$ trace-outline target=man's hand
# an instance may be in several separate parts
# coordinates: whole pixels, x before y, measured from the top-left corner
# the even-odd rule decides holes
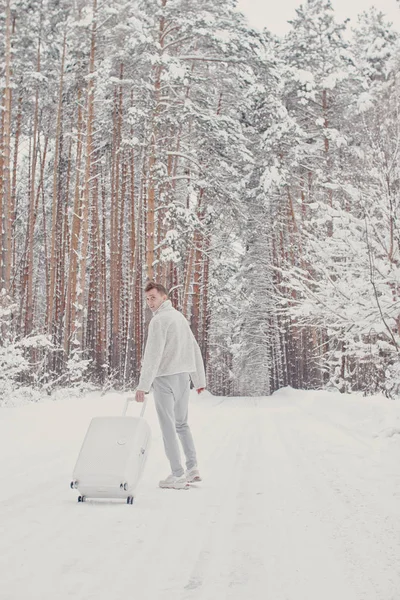
[[[206,389],[204,388],[198,388],[197,391],[198,394],[200,394]]]
[[[145,392],[141,390],[137,390],[136,393],[136,397],[135,395],[136,402],[138,402],[143,403],[145,399]]]

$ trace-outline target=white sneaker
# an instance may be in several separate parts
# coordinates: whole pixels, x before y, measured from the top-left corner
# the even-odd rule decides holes
[[[191,469],[186,471],[185,476],[186,474],[186,481],[189,483],[198,482],[202,480],[198,470],[197,466],[196,466],[191,468]]]
[[[189,487],[188,482],[185,475],[178,477],[170,474],[167,478],[159,482],[159,487],[163,488],[176,489],[186,489]]]

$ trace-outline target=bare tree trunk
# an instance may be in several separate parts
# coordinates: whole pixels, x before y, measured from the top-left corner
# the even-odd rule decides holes
[[[68,155],[67,179],[65,189],[65,193],[63,221],[63,230],[62,234],[63,242],[61,257],[61,263],[60,270],[61,274],[60,289],[60,312],[59,335],[59,339],[60,345],[64,338],[67,297],[68,281],[67,264],[67,256],[69,258],[71,241],[70,235],[69,218],[70,196],[72,159],[73,142],[71,138],[69,146]],[[65,357],[60,354],[59,359],[65,363]]]
[[[5,289],[7,295],[10,291],[12,260],[12,216],[10,178],[11,126],[11,105],[12,101],[11,78],[11,17],[10,0],[6,0],[5,13],[6,20],[5,27],[5,85],[3,99],[3,109],[1,145],[0,184],[0,217],[3,221],[0,230],[0,248],[1,252],[0,289]]]
[[[52,220],[51,248],[50,259],[50,271],[49,294],[49,303],[47,313],[47,331],[52,334],[52,328],[56,289],[55,281],[56,277],[57,260],[56,255],[56,244],[58,227],[57,222],[58,207],[59,201],[58,176],[60,149],[61,128],[62,116],[62,103],[63,89],[64,73],[66,49],[66,31],[64,36],[60,78],[57,117],[55,136],[55,147],[53,175]]]
[[[195,251],[194,245],[191,245],[189,251],[189,256],[186,262],[185,274],[183,294],[182,305],[182,313],[188,320],[189,316],[189,307],[190,287],[192,276]]]
[[[135,263],[136,239],[136,233],[135,229],[136,225],[135,208],[135,158],[134,151],[132,148],[130,155],[130,204],[129,208],[130,212],[130,231],[129,246],[130,250],[129,267],[132,276]],[[133,127],[131,130],[131,135],[133,138]],[[131,99],[131,104],[133,103],[133,99]]]
[[[64,347],[65,355],[69,355],[70,340],[75,331],[75,326],[77,287],[78,253],[81,225],[81,219],[80,174],[82,159],[83,140],[82,139],[83,118],[81,104],[81,92],[79,89],[78,96],[78,109],[76,163],[76,174],[74,196],[74,202],[72,218],[69,258],[69,265],[67,283],[64,328]]]
[[[331,176],[330,151],[329,140],[328,135],[324,135],[324,142],[325,158],[327,174],[326,175],[326,180],[331,182]],[[327,91],[323,89],[322,96],[322,103],[324,123],[324,128],[327,130],[329,126],[328,117],[328,106]],[[330,238],[333,234],[333,221],[329,220],[327,227],[327,233]],[[333,205],[333,194],[332,189],[328,189],[328,203],[331,208]]]
[[[151,133],[150,144],[150,153],[148,165],[147,216],[146,239],[146,249],[147,279],[152,280],[154,276],[154,257],[155,235],[156,186],[155,175],[155,168],[158,139],[158,120],[160,109],[160,98],[161,76],[163,68],[162,65],[157,65],[155,69],[154,99],[155,105],[152,124],[153,129]],[[160,53],[163,54],[164,41],[165,17],[160,17],[159,32],[159,37]],[[166,6],[167,0],[161,0],[162,7]]]
[[[106,221],[106,211],[105,207],[106,201],[105,179],[101,179],[101,199],[102,215],[98,217],[99,243],[98,253],[99,259],[99,265],[98,276],[99,280],[98,323],[98,341],[97,358],[102,383],[108,373],[107,366],[107,276],[106,249],[107,243],[106,238],[107,234]]]
[[[38,140],[39,100],[39,87],[37,83],[35,98],[34,125],[33,128],[33,144],[32,155],[31,176],[29,202],[29,211],[28,230],[27,243],[26,276],[26,305],[25,328],[25,335],[27,335],[32,331],[33,325],[33,273],[34,251],[34,229],[36,220],[35,203],[36,205],[35,192],[35,187],[36,171],[38,148],[37,150]],[[37,71],[40,72],[40,65],[41,43],[39,35],[37,55]]]
[[[17,207],[17,197],[16,193],[17,179],[17,171],[18,159],[19,143],[21,131],[22,113],[22,93],[19,94],[16,124],[15,141],[14,146],[13,165],[11,191],[11,202],[12,224],[13,251],[12,265],[13,263],[14,272],[12,275],[12,297],[15,293],[15,284],[16,280],[15,273],[16,257],[15,228],[15,222]]]
[[[53,337],[58,348],[62,342],[62,334],[65,297],[64,279],[65,261],[64,262],[66,240],[64,235],[65,231],[64,227],[65,219],[66,206],[68,206],[68,197],[66,192],[64,192],[64,186],[62,181],[58,176],[57,197],[57,209],[56,232],[57,246],[55,255],[56,265],[55,290],[55,295],[54,312],[52,325]],[[60,352],[55,352],[53,358],[53,368],[57,373],[61,371],[64,362]],[[62,155],[63,149],[63,139],[62,130],[60,130],[59,154]]]
[[[200,339],[203,358],[206,364],[208,363],[208,338],[210,319],[209,308],[209,257],[208,252],[210,244],[210,238],[209,236],[205,238],[204,248],[203,271],[203,281],[202,292],[203,296],[202,303],[202,329]]]
[[[98,191],[99,183],[96,177],[93,182],[91,209],[90,243],[91,251],[91,263],[89,269],[89,282],[86,335],[85,346],[90,357],[93,361],[96,374],[101,376],[101,353],[99,341],[99,334],[100,315],[102,300],[100,292],[101,286],[101,277],[99,277],[101,263],[99,225],[98,202]]]
[[[41,192],[42,208],[43,229],[44,251],[45,278],[46,298],[46,306],[48,306],[49,284],[49,261],[48,242],[47,227],[46,210],[46,206],[44,190],[43,185]],[[47,320],[45,323],[45,328],[47,325]]]
[[[84,316],[85,290],[87,259],[89,235],[89,210],[92,173],[93,139],[94,113],[94,95],[95,91],[94,80],[95,56],[97,24],[97,0],[93,0],[93,17],[91,37],[91,44],[89,64],[89,78],[87,90],[87,104],[86,137],[85,176],[83,194],[82,219],[82,231],[79,262],[79,279],[78,302],[77,319],[79,328],[77,332],[77,336],[81,349],[83,349],[84,331]]]
[[[123,263],[124,233],[125,210],[126,180],[127,182],[126,174],[127,170],[124,154],[122,157],[122,172],[120,212],[118,243],[118,264],[117,262],[118,287],[119,295],[118,300],[120,308],[118,335],[118,351],[117,362],[119,375],[121,372],[121,368],[124,363],[121,349],[126,347],[125,334],[126,336],[125,305],[126,301],[125,294],[126,289],[123,268],[124,267]]]
[[[137,235],[135,263],[135,283],[134,287],[135,291],[134,300],[134,331],[136,367],[136,375],[140,370],[142,356],[143,338],[143,331],[144,331],[142,319],[143,312],[142,289],[143,282],[142,279],[142,262],[145,255],[145,245],[146,235],[145,236],[146,221],[143,209],[146,200],[144,184],[141,189],[137,217]]]
[[[136,305],[135,290],[137,264],[136,257],[136,245],[139,232],[136,234],[136,227],[140,220],[135,212],[135,156],[132,148],[129,154],[129,167],[126,172],[129,172],[129,204],[128,208],[129,222],[129,255],[128,266],[129,270],[126,283],[127,288],[126,325],[125,355],[124,374],[124,383],[132,378],[132,374],[136,375],[135,363],[135,321],[136,317],[135,312]],[[131,94],[131,107],[133,104],[133,94]],[[133,127],[130,132],[133,138]]]
[[[188,319],[191,312],[191,323],[193,331],[197,338],[199,331],[200,303],[200,279],[202,268],[203,234],[197,227],[194,233],[185,273],[185,278],[183,304],[182,312]],[[199,192],[197,211],[197,216],[201,224],[204,212],[204,187]],[[190,284],[193,283],[191,298],[191,311],[189,311],[188,306],[190,291]]]
[[[116,88],[114,98],[114,114],[113,119],[114,123],[113,142],[112,171],[112,184],[111,235],[110,286],[111,310],[111,343],[110,364],[112,369],[118,370],[120,362],[120,329],[121,325],[120,321],[121,309],[120,305],[121,299],[121,265],[122,247],[123,239],[121,229],[123,225],[123,188],[125,184],[121,175],[121,141],[122,127],[123,93],[121,84],[118,91]],[[120,70],[120,79],[123,80],[123,66],[121,63]]]
[[[200,298],[200,281],[202,261],[202,237],[199,230],[196,229],[194,242],[195,252],[193,278],[192,312],[191,324],[193,333],[197,340],[199,336]]]

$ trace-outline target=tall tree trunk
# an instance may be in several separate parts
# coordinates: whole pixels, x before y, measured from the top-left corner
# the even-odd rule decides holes
[[[0,217],[2,221],[0,231],[1,268],[0,273],[0,289],[5,289],[7,295],[10,291],[12,260],[12,217],[10,176],[11,130],[11,105],[12,101],[11,78],[11,17],[10,0],[6,0],[5,11],[6,22],[5,25],[5,85],[3,97],[3,107],[1,141],[0,184]]]
[[[35,105],[33,131],[33,143],[30,186],[28,228],[27,244],[26,273],[26,305],[25,328],[25,335],[27,335],[32,331],[33,325],[33,285],[34,253],[34,231],[36,219],[36,214],[35,207],[36,203],[35,192],[36,170],[38,150],[38,134],[39,112],[39,85],[37,84],[35,96]],[[37,55],[37,72],[41,71],[41,42],[39,35]]]
[[[210,244],[210,236],[206,236],[204,243],[203,275],[203,281],[202,292],[203,296],[202,303],[202,329],[200,339],[201,347],[203,358],[206,364],[208,363],[208,338],[210,321],[209,306],[209,257],[208,252]]]
[[[199,336],[200,318],[200,282],[202,267],[202,257],[203,243],[202,236],[199,230],[196,230],[194,242],[195,250],[194,260],[193,283],[192,306],[192,315],[191,322],[193,334],[194,334],[197,340]]]
[[[111,351],[110,362],[111,368],[118,371],[120,360],[120,345],[121,309],[120,305],[121,299],[121,267],[122,245],[123,241],[121,229],[123,225],[123,188],[125,184],[121,175],[121,144],[122,126],[123,94],[122,85],[116,90],[115,88],[113,122],[114,122],[113,135],[112,180],[111,185],[112,189],[111,226],[111,245],[110,278],[111,318]],[[123,66],[121,63],[120,70],[120,80],[123,80]]]
[[[59,201],[59,193],[58,177],[61,133],[63,88],[65,60],[66,50],[66,32],[64,33],[63,48],[59,88],[58,105],[55,138],[55,148],[53,172],[52,217],[52,225],[50,261],[49,304],[47,312],[47,331],[52,334],[52,328],[56,291],[56,285],[55,281],[56,277],[57,261],[56,254],[57,232],[59,229],[57,222],[57,218]]]
[[[324,149],[325,153],[326,173],[326,181],[331,182],[331,164],[330,151],[329,138],[326,132],[324,136]],[[327,90],[323,90],[322,95],[322,107],[323,111],[324,127],[327,132],[329,126],[328,115],[328,103]],[[327,228],[327,233],[330,238],[333,234],[333,223],[332,219],[328,221]],[[328,196],[328,204],[331,208],[333,205],[333,194],[332,189],[329,188],[327,192]]]
[[[78,308],[77,313],[78,329],[77,336],[81,349],[83,349],[85,295],[85,291],[87,260],[89,235],[89,210],[91,186],[91,180],[94,175],[92,165],[93,149],[94,108],[94,100],[95,88],[94,81],[95,59],[97,24],[97,0],[93,0],[93,18],[91,36],[91,41],[89,65],[89,78],[87,92],[86,142],[85,173],[83,195],[82,218],[82,230],[79,263],[79,275]]]
[[[183,297],[182,311],[186,318],[189,319],[189,307],[190,285],[193,279],[192,303],[191,301],[192,326],[194,326],[197,334],[199,310],[199,299],[200,295],[199,288],[201,264],[201,257],[202,235],[197,227],[190,245],[189,256],[186,264],[185,273],[185,279]],[[198,199],[197,214],[200,224],[202,219],[204,210],[203,202],[204,188],[201,188]]]
[[[101,288],[101,277],[99,277],[101,264],[100,245],[98,203],[98,194],[99,182],[96,177],[93,182],[91,209],[90,243],[91,251],[91,262],[89,268],[89,284],[88,299],[87,320],[86,337],[85,346],[90,357],[93,361],[94,372],[97,376],[101,375],[101,370],[99,336],[100,313],[102,301],[100,292]]]
[[[138,233],[136,231],[136,224],[140,222],[135,211],[135,155],[132,148],[129,153],[129,165],[128,169],[129,177],[129,204],[128,208],[129,222],[129,253],[128,266],[129,270],[127,278],[127,324],[125,350],[124,382],[129,381],[135,373],[135,305],[135,294],[136,272],[138,266],[136,260],[136,248]],[[132,127],[129,133],[133,138],[134,132]],[[131,106],[133,106],[133,94],[131,94]]]
[[[147,214],[146,239],[146,253],[147,279],[152,280],[154,276],[154,268],[155,228],[156,194],[156,186],[157,188],[155,169],[158,146],[158,121],[160,110],[160,96],[162,65],[156,65],[155,70],[154,97],[155,104],[152,125],[152,130],[150,138],[150,152],[148,166],[148,184],[146,214]],[[165,17],[161,16],[159,26],[159,38],[160,54],[163,54],[164,43]],[[162,0],[161,4],[163,8],[166,6],[167,0]]]
[[[15,264],[16,266],[16,252],[15,225],[15,221],[17,209],[17,196],[16,192],[17,184],[17,175],[18,157],[20,136],[21,132],[22,114],[22,103],[23,99],[22,92],[20,92],[18,103],[14,148],[11,193],[11,202],[12,224],[13,252],[12,265],[13,263],[14,272],[12,276],[12,296],[14,296],[16,287]]]
[[[71,339],[75,332],[76,324],[76,308],[77,286],[78,264],[78,253],[81,225],[81,200],[80,189],[81,181],[80,174],[82,161],[83,139],[83,112],[81,106],[81,90],[79,89],[77,103],[78,107],[77,126],[76,168],[73,211],[72,215],[71,234],[69,256],[69,266],[68,270],[64,326],[64,352],[67,357],[69,353],[70,343]]]

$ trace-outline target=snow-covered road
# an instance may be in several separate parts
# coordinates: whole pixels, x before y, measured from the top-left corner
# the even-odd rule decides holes
[[[117,394],[87,396],[0,410],[0,600],[118,600],[125,597],[148,600],[400,600],[400,406],[395,402],[381,398],[364,399],[336,394],[282,390],[270,398],[238,399],[192,396],[191,421],[204,481],[188,491],[159,490],[157,480],[169,473],[152,401],[146,414],[153,430],[153,444],[134,506],[116,502],[92,501],[78,505],[76,492],[69,489],[72,469],[91,416],[120,413],[125,397]]]

